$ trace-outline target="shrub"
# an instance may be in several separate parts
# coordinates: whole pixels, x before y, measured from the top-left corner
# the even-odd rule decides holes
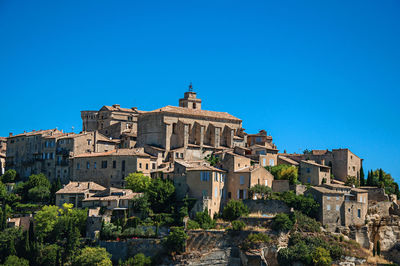
[[[228,202],[228,204],[224,207],[223,212],[223,218],[226,220],[232,221],[237,219],[242,216],[247,216],[248,214],[248,210],[247,206],[242,203],[244,202],[237,200],[232,200]]]
[[[175,252],[179,253],[184,252],[186,245],[186,241],[188,237],[183,228],[181,227],[170,227],[171,231],[168,236],[163,243],[169,252]]]
[[[189,220],[187,224],[187,229],[190,230],[195,229],[199,229],[200,227],[199,223],[197,223],[197,222],[193,220]]]
[[[317,266],[327,266],[331,265],[332,260],[328,251],[322,247],[317,247],[314,251],[311,256],[313,261],[313,264]]]
[[[201,228],[206,230],[209,229],[214,228],[216,223],[215,222],[209,215],[206,209],[202,212],[197,212],[196,215],[195,220],[199,225]]]
[[[321,229],[319,228],[321,227],[320,223],[316,221],[316,220],[305,215],[300,212],[295,212],[295,215],[297,223],[297,229],[303,232],[320,232]]]
[[[257,244],[266,243],[270,242],[271,238],[267,235],[262,233],[252,233],[250,234],[249,234],[245,241],[242,243],[241,247],[243,250],[247,250],[251,249],[256,248]]]
[[[244,229],[246,225],[243,221],[239,220],[235,220],[233,221],[232,222],[232,230],[236,231],[240,231]]]
[[[291,230],[293,227],[294,223],[292,219],[287,214],[283,213],[279,213],[274,217],[272,226],[274,230],[279,231],[284,231]]]
[[[15,265],[22,266],[29,266],[29,261],[23,258],[20,258],[14,255],[10,255],[12,256],[8,256],[4,264],[2,265],[7,266],[17,266]]]

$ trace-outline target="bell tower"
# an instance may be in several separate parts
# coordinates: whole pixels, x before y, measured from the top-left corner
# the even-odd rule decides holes
[[[196,92],[193,91],[193,88],[192,83],[190,83],[188,91],[184,93],[184,98],[179,99],[179,107],[184,107],[184,108],[201,110],[201,99],[198,99],[197,96]]]

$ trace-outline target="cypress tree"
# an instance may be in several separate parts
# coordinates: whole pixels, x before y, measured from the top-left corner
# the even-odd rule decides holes
[[[376,253],[379,257],[381,253],[381,251],[380,242],[378,239],[377,244]]]
[[[29,235],[30,247],[31,247],[33,242],[35,242],[35,240],[34,225],[33,220],[30,220],[29,227]]]
[[[363,167],[361,165],[360,172],[360,186],[365,186],[365,179]]]
[[[379,170],[379,182],[383,182],[384,180],[383,171],[381,167]]]
[[[29,231],[25,231],[25,245],[24,247],[25,255],[29,254],[30,250],[30,244],[29,235]]]
[[[2,221],[3,221],[3,212],[1,208],[0,209],[0,221]],[[1,222],[0,225],[0,231],[4,230],[6,228],[3,228],[3,223]]]
[[[376,253],[375,249],[375,245],[373,248],[373,255],[374,257]]]
[[[11,238],[9,246],[9,255],[16,255],[17,253],[15,247],[15,242],[14,238]]]
[[[373,186],[372,181],[372,175],[371,171],[368,171],[367,181],[367,185],[369,186]]]
[[[0,226],[2,229],[3,230],[7,228],[7,215],[6,204],[3,203],[2,214],[1,226]]]

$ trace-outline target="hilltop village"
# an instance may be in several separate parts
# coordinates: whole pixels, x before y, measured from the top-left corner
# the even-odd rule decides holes
[[[57,129],[39,130],[14,134],[0,139],[1,181],[1,197],[2,201],[0,233],[0,263],[16,263],[26,265],[94,265],[151,265],[348,265],[375,265],[379,263],[400,263],[400,229],[399,186],[388,173],[380,169],[370,171],[364,177],[363,160],[348,148],[340,148],[329,150],[306,150],[301,154],[281,152],[265,129],[248,134],[242,126],[242,120],[228,113],[202,110],[202,102],[190,84],[189,89],[179,101],[179,106],[167,106],[151,111],[142,111],[137,108],[124,108],[117,104],[102,107],[97,111],[81,111],[82,130],[79,134],[63,132]]]

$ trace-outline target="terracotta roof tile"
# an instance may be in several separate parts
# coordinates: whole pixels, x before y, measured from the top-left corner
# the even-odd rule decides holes
[[[94,182],[73,182],[71,181],[61,189],[56,192],[56,194],[60,194],[79,193],[84,193],[90,190],[93,191],[98,191],[105,190],[105,187],[102,186]]]

